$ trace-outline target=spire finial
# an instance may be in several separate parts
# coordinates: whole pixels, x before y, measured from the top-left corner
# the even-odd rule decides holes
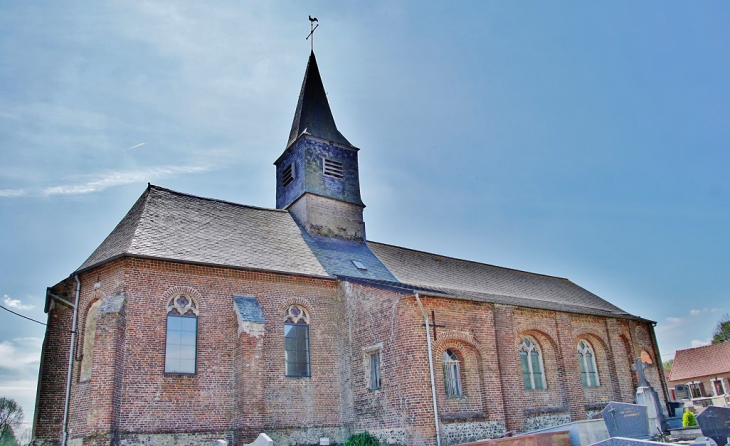
[[[314,18],[310,15],[309,14],[310,28],[311,30],[309,34],[305,39],[305,40],[309,40],[310,36],[311,38],[311,50],[313,53],[313,39],[314,41],[313,35],[314,31],[318,28],[319,24],[318,23],[315,27],[313,22],[318,22],[318,20],[316,17]]]

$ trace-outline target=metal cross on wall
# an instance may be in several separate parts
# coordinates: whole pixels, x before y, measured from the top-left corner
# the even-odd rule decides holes
[[[305,39],[305,40],[309,40],[311,36],[311,42],[310,40],[311,46],[311,50],[313,53],[313,35],[314,31],[318,28],[319,24],[318,23],[315,27],[313,22],[318,22],[318,20],[315,16],[315,18],[309,16],[310,26],[311,30],[309,34]]]
[[[440,325],[436,324],[435,317],[435,313],[433,309],[431,312],[431,321],[432,322],[427,325],[433,328],[433,337],[434,341],[435,341],[437,337],[436,328],[438,327],[445,328],[445,325]],[[422,326],[426,326],[426,324],[421,324]]]

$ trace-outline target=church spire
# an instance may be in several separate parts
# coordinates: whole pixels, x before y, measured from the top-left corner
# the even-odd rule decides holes
[[[305,133],[340,144],[351,146],[349,142],[337,129],[327,98],[313,50],[310,54],[303,82],[287,146],[291,145],[301,134]]]

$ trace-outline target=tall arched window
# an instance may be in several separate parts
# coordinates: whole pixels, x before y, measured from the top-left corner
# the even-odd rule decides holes
[[[98,300],[92,304],[88,310],[85,322],[84,337],[82,357],[79,381],[89,381],[91,377],[96,326],[96,318],[100,306],[101,300]]]
[[[580,340],[577,346],[578,361],[581,374],[581,379],[583,387],[596,387],[600,385],[597,370],[594,351],[589,343],[584,340]]]
[[[309,316],[307,311],[299,305],[292,305],[286,310],[284,326],[285,340],[285,368],[286,376],[295,377],[306,377],[310,376],[309,322]]]
[[[521,342],[519,348],[524,385],[526,390],[545,389],[546,385],[543,366],[542,356],[538,345],[534,339],[530,337],[524,337]]]
[[[456,354],[451,350],[446,350],[443,355],[444,378],[445,382],[445,392],[447,397],[452,398],[457,398],[463,396],[460,371],[460,362]]]
[[[184,295],[177,295],[168,302],[167,311],[166,345],[165,364],[165,373],[178,374],[196,374],[197,354],[198,306],[190,296]]]

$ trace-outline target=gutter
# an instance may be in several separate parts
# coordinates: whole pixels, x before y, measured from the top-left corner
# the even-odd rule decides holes
[[[416,299],[424,319],[426,333],[428,354],[430,374],[430,381],[433,404],[434,418],[436,433],[437,446],[441,446],[439,417],[438,414],[436,392],[435,387],[432,348],[430,331],[429,326],[428,316],[423,306],[418,293],[414,293]]]
[[[75,353],[74,349],[77,329],[78,308],[81,284],[77,274],[75,274],[74,279],[76,283],[75,303],[72,307],[74,309],[70,344],[69,351],[68,368],[67,375],[65,399],[63,421],[62,446],[66,446],[68,434],[68,417],[70,405],[70,392],[72,377],[72,370]]]

